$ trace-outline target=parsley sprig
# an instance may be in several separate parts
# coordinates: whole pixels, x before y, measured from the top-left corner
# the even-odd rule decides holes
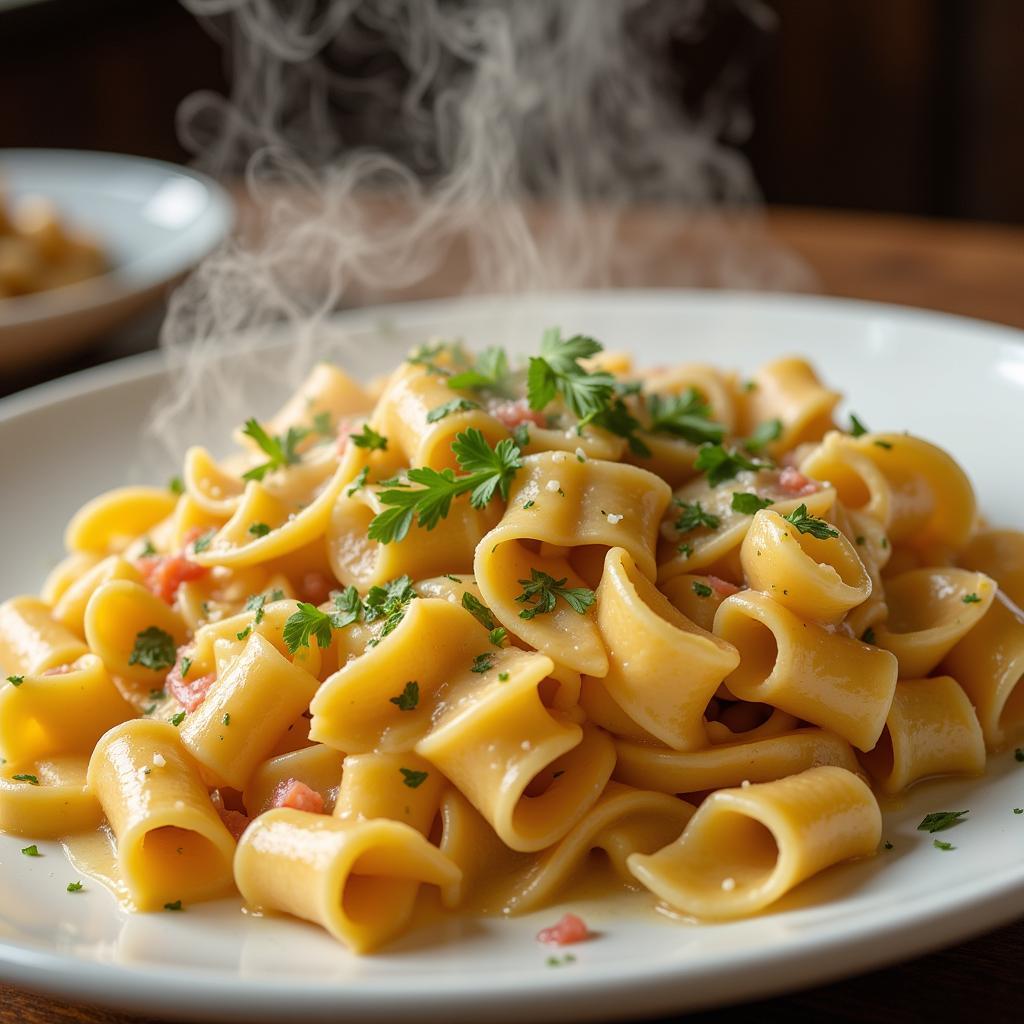
[[[299,602],[296,611],[286,620],[283,631],[283,639],[289,651],[294,654],[300,646],[311,647],[310,638],[315,638],[320,649],[330,646],[334,629],[341,629],[358,619],[362,608],[362,602],[355,587],[348,587],[343,591],[333,593],[332,598],[335,611],[330,612],[321,610],[315,605],[305,602]]]
[[[680,533],[686,533],[701,527],[705,527],[711,530],[719,529],[720,521],[719,517],[705,511],[700,500],[693,503],[682,502],[676,499],[675,503],[683,510],[674,525],[676,530]]]
[[[511,398],[510,382],[511,377],[508,356],[504,349],[493,345],[479,353],[472,368],[455,374],[447,379],[448,388],[459,390],[473,390],[488,391]]]
[[[814,516],[808,512],[806,504],[802,504],[783,518],[796,528],[800,534],[809,534],[818,539],[823,539],[835,538],[839,536],[839,531],[830,525],[823,519]]]
[[[725,426],[712,420],[710,407],[695,388],[691,387],[677,395],[667,395],[651,394],[647,400],[647,407],[650,417],[650,432],[663,433],[679,437],[694,444],[716,443],[721,441],[726,431]]]
[[[412,585],[411,577],[405,575],[381,585],[370,588],[363,603],[362,612],[364,622],[370,623],[383,619],[383,628],[380,634],[381,638],[391,633],[401,621],[410,602],[418,596]]]
[[[705,472],[710,486],[715,486],[736,477],[742,470],[755,470],[771,468],[772,462],[751,460],[736,449],[729,449],[720,444],[705,444],[700,449],[694,467],[700,472]]]
[[[172,668],[176,660],[176,647],[174,639],[171,635],[156,626],[150,626],[136,634],[134,645],[128,661],[129,665],[141,664],[142,666],[155,671]]]
[[[568,408],[581,420],[588,421],[606,409],[613,393],[614,378],[606,372],[588,373],[578,362],[602,351],[603,346],[593,338],[579,335],[563,340],[559,328],[549,328],[543,334],[540,356],[530,358],[527,375],[527,397],[531,409],[542,410],[560,394]]]
[[[472,507],[484,508],[497,491],[506,499],[512,479],[521,466],[520,450],[510,438],[502,439],[492,450],[481,430],[473,428],[457,434],[451,446],[463,475],[457,476],[452,469],[437,470],[427,467],[410,469],[406,475],[410,483],[421,485],[415,489],[401,482],[377,493],[381,503],[390,507],[373,518],[369,526],[368,535],[371,540],[386,543],[403,540],[414,521],[422,528],[431,530],[450,512],[452,500],[468,491]]]
[[[587,588],[566,588],[568,579],[564,578],[557,580],[547,573],[531,567],[531,578],[517,580],[524,591],[514,599],[519,603],[532,604],[530,608],[525,608],[519,612],[520,618],[529,620],[540,614],[548,613],[554,610],[557,600],[560,596],[577,613],[584,614],[596,600],[595,592]]]
[[[933,833],[946,830],[960,823],[962,818],[969,813],[968,809],[960,811],[944,811],[928,813],[917,826],[917,830]]]
[[[478,402],[459,396],[429,410],[426,416],[426,423],[433,423],[438,422],[450,415],[458,412],[475,410],[481,408]]]
[[[269,472],[299,463],[299,455],[295,449],[310,433],[309,428],[290,426],[284,435],[271,436],[254,418],[249,418],[243,429],[243,434],[253,439],[268,457],[268,461],[256,466],[242,474],[242,479],[262,481]]]
[[[372,451],[377,450],[386,451],[388,446],[388,439],[372,428],[369,424],[365,423],[360,432],[349,434],[349,440],[357,447]]]

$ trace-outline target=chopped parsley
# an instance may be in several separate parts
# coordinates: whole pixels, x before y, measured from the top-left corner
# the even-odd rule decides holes
[[[502,647],[507,637],[507,630],[503,627],[499,626],[489,631],[489,640],[495,647]]]
[[[698,597],[705,598],[712,596],[713,591],[711,587],[698,581],[694,581],[692,584],[692,590]]]
[[[778,439],[782,435],[783,426],[780,419],[776,418],[760,423],[751,435],[742,442],[743,447],[748,451],[755,453],[762,451],[769,443]]]
[[[269,602],[272,603],[284,599],[285,595],[283,590],[276,588],[268,593],[250,595],[245,604],[245,611],[255,611],[254,622],[255,625],[259,625],[263,620],[265,613],[265,604]]]
[[[260,448],[268,457],[267,461],[250,469],[241,475],[243,479],[261,481],[268,473],[299,462],[299,456],[296,450],[297,445],[309,435],[309,429],[292,426],[281,436],[270,436],[255,418],[251,418],[245,422],[242,433],[255,441]]]
[[[1013,813],[1016,815],[1024,814],[1024,808],[1015,808],[1017,807],[1013,808]]]
[[[419,684],[415,681],[408,681],[400,694],[389,699],[390,703],[396,705],[401,712],[414,710],[418,705],[419,699]]]
[[[651,394],[647,400],[647,408],[650,418],[650,432],[670,434],[695,444],[716,443],[722,440],[726,431],[725,426],[710,419],[711,409],[697,390],[692,387],[677,395],[665,395]]]
[[[560,394],[568,408],[581,420],[588,421],[606,409],[613,394],[614,378],[606,372],[589,373],[579,364],[579,360],[595,355],[603,349],[602,345],[592,338],[579,335],[563,340],[559,328],[549,328],[543,334],[540,357],[530,357],[527,375],[527,398],[531,409],[542,410]]]
[[[180,675],[183,679],[187,676],[192,664],[192,658],[183,655],[180,662]]]
[[[391,633],[403,619],[407,605],[418,596],[412,585],[411,577],[406,575],[387,582],[381,586],[374,586],[368,592],[362,607],[363,622],[372,623],[378,620],[384,620],[380,636],[384,637]],[[345,612],[344,618],[350,613]]]
[[[40,857],[42,856],[36,844],[31,845],[21,849],[21,853],[25,856],[32,857]]]
[[[577,428],[577,434],[581,433],[584,426],[589,422],[627,440],[631,451],[642,457],[650,457],[652,450],[635,434],[641,427],[641,423],[633,416],[625,402],[620,398],[614,396],[606,407],[580,423]]]
[[[471,668],[471,672],[481,674],[488,672],[494,667],[494,654],[489,652],[485,652],[474,657],[474,660]]]
[[[248,533],[258,538],[266,536],[271,532],[271,528],[268,524],[261,522],[253,522],[248,528]]]
[[[970,812],[966,810],[961,811],[948,811],[934,812],[926,815],[916,828],[919,830],[931,833],[946,830],[960,823],[963,816]]]
[[[6,677],[7,682],[11,683],[15,687],[20,686],[24,681],[24,675],[10,675]]]
[[[411,770],[402,766],[399,770],[403,777],[403,783],[408,787],[414,789],[419,787],[428,777],[428,771]]]
[[[855,414],[851,412],[850,417],[850,425],[849,434],[855,438],[863,435],[869,433],[869,430]]]
[[[508,356],[504,349],[496,346],[485,348],[477,355],[473,368],[454,374],[447,379],[447,386],[452,389],[484,390],[510,396],[510,373]]]
[[[83,883],[79,881],[68,882],[66,889],[67,893],[74,893],[81,892],[84,887]]]
[[[564,955],[563,957],[551,956],[547,957],[546,964],[549,967],[558,967],[570,964],[575,963],[577,958],[574,954],[569,953]]]
[[[677,553],[687,558],[691,557],[693,553],[693,546],[687,543],[682,543],[677,546]]]
[[[530,443],[529,426],[524,422],[517,425],[512,431],[512,437],[516,445],[523,451]]]
[[[173,476],[168,483],[168,488],[171,493],[177,496],[179,496],[183,494],[185,490],[184,484],[180,476]]]
[[[250,634],[252,630],[252,626],[250,625],[244,628],[243,630],[236,633],[236,639],[243,640],[247,638]]]
[[[377,450],[386,451],[388,446],[388,439],[377,432],[366,423],[359,433],[354,433],[349,436],[349,440],[357,447],[372,451]]]
[[[510,677],[510,673],[506,671],[502,671],[504,672],[499,672],[498,677],[499,681],[503,682],[508,681]]]
[[[164,909],[168,911],[182,911],[183,909],[182,901],[179,899],[173,902],[164,903]]]
[[[732,510],[748,515],[753,515],[758,511],[768,507],[774,503],[771,499],[759,497],[756,493],[742,492],[733,492],[731,506]]]
[[[493,630],[497,627],[497,623],[488,607],[468,591],[464,591],[461,600],[462,607],[470,613],[483,627],[489,631]]]
[[[367,481],[369,470],[369,466],[364,466],[353,480],[352,484],[346,491],[347,497],[352,497]]]
[[[216,528],[210,528],[198,537],[193,543],[193,549],[195,553],[200,553],[208,549],[216,533]]]
[[[683,510],[675,523],[675,529],[681,533],[689,532],[700,527],[705,527],[711,530],[716,530],[720,524],[719,516],[705,512],[700,501],[689,503],[676,500],[676,504]]]
[[[533,603],[532,607],[521,610],[519,614],[520,618],[529,620],[540,614],[548,613],[554,610],[557,598],[561,597],[576,613],[583,614],[589,609],[596,599],[595,592],[587,588],[566,588],[567,578],[556,580],[548,574],[532,567],[530,580],[519,579],[518,583],[523,587],[523,592],[514,599],[520,603]]]
[[[129,665],[141,664],[142,666],[155,671],[171,668],[176,662],[176,647],[174,639],[170,634],[156,626],[151,626],[136,634],[134,646],[128,661]]]
[[[12,775],[12,780],[26,783],[37,787],[40,784],[37,775],[26,773]]]
[[[783,518],[793,525],[800,534],[809,534],[818,539],[823,539],[835,538],[839,536],[839,531],[830,525],[823,519],[813,516],[808,512],[806,504],[802,504]]]
[[[950,851],[957,849],[954,845],[948,842],[937,839],[933,839],[933,846],[938,849],[944,851]]]
[[[451,446],[463,475],[457,477],[452,469],[437,470],[427,467],[410,469],[407,474],[409,482],[422,485],[412,490],[407,484],[377,492],[381,503],[390,507],[373,518],[367,534],[371,540],[386,543],[403,540],[414,520],[422,528],[431,530],[449,513],[452,501],[461,494],[470,493],[470,504],[477,509],[485,507],[497,490],[503,499],[507,498],[512,479],[521,466],[520,450],[510,438],[502,439],[492,450],[481,430],[474,428],[457,434]]]
[[[889,841],[885,841],[883,844],[885,850],[892,850],[894,847],[893,843]]]
[[[156,548],[153,545],[150,538],[146,537],[144,540],[143,546],[139,553],[140,558],[150,557],[157,554]]]
[[[975,593],[971,592],[972,593],[965,594],[962,598],[962,602],[966,604],[980,603],[982,599]]]
[[[877,446],[886,450],[890,450],[894,447],[892,443],[881,439],[876,439],[873,443]]]
[[[705,444],[700,449],[693,467],[700,472],[705,472],[710,485],[715,486],[736,477],[742,470],[757,470],[771,467],[771,463],[752,460],[734,449],[728,449],[720,444]]]
[[[480,405],[476,402],[463,397],[459,397],[444,403],[429,410],[426,416],[426,423],[435,423],[454,413],[479,409]]]
[[[225,726],[230,726],[231,718],[230,713],[226,712],[222,718],[222,724]]]
[[[332,622],[330,614],[307,602],[298,602],[297,610],[286,620],[283,631],[283,639],[289,651],[294,654],[300,647],[310,647],[310,638],[315,637],[318,645],[321,649],[329,646],[332,638]]]
[[[170,722],[174,727],[179,727],[186,717],[186,713],[183,709],[171,717]]]
[[[330,438],[334,436],[335,432],[329,411],[324,410],[315,414],[312,419],[312,427],[314,432],[320,436]]]
[[[533,507],[534,507],[536,503],[534,499],[530,499],[522,506],[523,510],[528,510]]]
[[[872,627],[868,627],[861,636],[861,640],[865,643],[870,644],[876,644],[876,635],[874,630]]]

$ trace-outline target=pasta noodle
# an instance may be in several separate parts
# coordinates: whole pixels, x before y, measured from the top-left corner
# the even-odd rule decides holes
[[[336,367],[320,363],[275,416],[241,425],[226,459],[194,446],[173,488],[122,487],[91,500],[66,528],[67,557],[50,572],[39,596],[15,595],[0,606],[0,829],[40,839],[106,829],[116,845],[117,887],[138,911],[172,909],[237,892],[254,907],[313,921],[357,953],[371,952],[409,928],[425,890],[440,913],[523,915],[580,893],[639,891],[695,918],[728,919],[762,911],[815,873],[878,848],[882,817],[873,791],[895,795],[931,776],[982,773],[987,755],[1024,731],[1024,533],[980,528],[975,496],[965,472],[941,449],[912,435],[837,428],[837,395],[798,357],[772,361],[744,384],[735,373],[696,363],[645,371],[587,338],[548,332],[526,368],[495,347],[473,354],[447,341],[423,345],[371,392]]]

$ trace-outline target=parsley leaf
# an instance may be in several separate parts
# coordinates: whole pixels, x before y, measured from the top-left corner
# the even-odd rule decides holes
[[[950,811],[934,812],[926,815],[916,829],[931,833],[946,830],[960,823],[963,816],[970,812],[966,810],[961,811]]]
[[[332,424],[330,412],[325,410],[315,414],[312,419],[312,428],[315,433],[321,436],[329,438],[333,438],[336,433]]]
[[[632,414],[622,398],[614,397],[607,407],[592,416],[589,422],[618,436],[626,438],[632,452],[642,457],[649,457],[652,453],[647,444],[635,434],[641,427],[641,423]]]
[[[980,603],[982,599],[975,593],[971,592],[962,596],[962,602],[966,604]]]
[[[171,493],[177,496],[179,496],[183,494],[185,490],[184,484],[180,476],[173,476],[168,483],[168,488]]]
[[[401,712],[414,710],[417,706],[419,701],[419,684],[415,680],[406,682],[402,692],[398,695],[389,699],[391,703],[397,706]]]
[[[352,484],[346,491],[346,496],[351,497],[366,483],[369,472],[369,466],[363,466],[357,475],[353,480]]]
[[[835,538],[839,536],[839,531],[820,518],[809,514],[805,503],[800,505],[797,509],[782,517],[796,528],[800,534],[809,534],[818,539],[823,539]]]
[[[731,506],[732,510],[748,515],[753,515],[758,511],[763,509],[775,503],[770,499],[760,497],[756,494],[747,492],[743,493],[737,492],[733,492]]]
[[[143,558],[153,556],[157,554],[156,548],[153,545],[150,538],[147,536],[144,540],[143,546],[139,553],[138,557]]]
[[[710,597],[713,592],[712,588],[706,584],[695,580],[692,584],[693,591],[698,597],[705,598]]]
[[[7,682],[11,683],[15,687],[20,686],[24,681],[24,675],[10,675],[6,677]]]
[[[310,434],[309,428],[289,427],[284,436],[270,436],[255,418],[249,418],[243,429],[243,434],[253,439],[268,457],[268,461],[253,468],[242,474],[243,479],[260,481],[270,472],[299,462],[299,456],[296,451],[296,446]]]
[[[674,524],[677,531],[681,533],[689,532],[700,527],[705,527],[711,530],[717,530],[720,524],[719,516],[705,512],[700,501],[692,503],[682,502],[677,500],[676,503],[683,511]]]
[[[548,574],[532,567],[530,580],[519,579],[518,583],[523,587],[523,592],[514,599],[520,603],[533,602],[533,606],[522,610],[519,614],[520,618],[530,620],[537,615],[553,611],[558,597],[563,598],[573,610],[580,614],[584,614],[596,600],[595,592],[587,588],[566,588],[567,578],[556,580]]]
[[[80,881],[75,881],[67,884],[66,891],[69,893],[76,893],[82,891],[84,887],[83,883]]]
[[[210,528],[193,541],[193,552],[200,553],[208,549],[217,531],[216,528]]]
[[[509,395],[509,378],[510,374],[508,357],[504,349],[492,345],[478,354],[473,368],[453,375],[447,381],[448,388],[456,389],[485,390],[505,395]]]
[[[170,722],[174,727],[179,727],[186,717],[186,712],[182,710],[171,717]]]
[[[373,587],[368,592],[363,605],[363,620],[368,624],[383,618],[383,628],[380,634],[381,638],[391,633],[401,621],[409,602],[418,596],[413,588],[411,579],[407,574],[382,585]]]
[[[428,777],[429,773],[425,771],[413,770],[402,767],[399,770],[403,777],[403,782],[407,787],[415,789],[419,787]]]
[[[540,357],[530,357],[527,375],[527,397],[531,409],[542,410],[560,393],[569,409],[581,420],[589,420],[606,408],[613,392],[614,378],[606,372],[589,373],[579,365],[579,360],[595,355],[604,347],[594,339],[578,335],[563,341],[559,328],[549,328],[543,334]]]
[[[472,410],[481,408],[479,403],[462,397],[458,397],[431,409],[426,416],[426,423],[435,423],[454,413]]]
[[[957,849],[954,845],[948,842],[935,839],[933,841],[933,846],[938,849],[944,851],[949,851]]]
[[[271,528],[268,524],[261,522],[253,522],[248,528],[248,533],[258,538],[266,536],[271,532]]]
[[[751,460],[737,451],[728,449],[720,444],[705,444],[700,449],[693,467],[701,472],[706,472],[709,484],[714,486],[733,478],[743,470],[756,470],[771,467],[771,463]]]
[[[336,611],[331,615],[332,625],[335,629],[343,628],[354,622],[358,621],[363,611],[363,603],[355,586],[348,586],[343,591],[331,593],[332,598]]]
[[[273,602],[284,599],[285,595],[282,590],[276,588],[268,593],[249,595],[243,610],[255,612],[254,622],[257,626],[262,622],[265,613],[264,608],[265,604],[269,602]],[[184,668],[182,674],[186,671]]]
[[[375,450],[386,451],[388,446],[388,439],[374,430],[368,423],[364,423],[362,430],[358,433],[349,434],[349,439],[355,446],[372,451]]]
[[[180,674],[183,680],[186,677],[191,667],[192,662],[192,658],[186,656],[182,656],[180,664]]]
[[[23,782],[35,786],[39,786],[39,781],[37,775],[26,773],[19,774],[12,775],[12,780]]]
[[[314,605],[306,602],[299,602],[296,611],[286,620],[283,631],[283,639],[289,651],[294,654],[300,646],[310,647],[310,636],[315,637],[319,648],[326,648],[331,644],[332,630],[331,616]]]
[[[470,672],[481,674],[485,673],[494,667],[494,655],[490,652],[486,652],[475,656]]]
[[[20,850],[22,854],[29,857],[41,857],[37,844],[33,844]]]
[[[777,418],[760,423],[752,435],[742,442],[744,448],[749,452],[757,453],[763,450],[766,445],[780,437],[782,433],[782,422]]]
[[[698,391],[691,387],[677,395],[650,395],[646,403],[651,421],[650,429],[651,433],[664,433],[679,437],[694,444],[716,443],[722,440],[726,431],[725,426],[710,419],[711,410]]]
[[[171,668],[176,660],[176,647],[174,639],[171,635],[156,626],[151,626],[136,634],[134,646],[128,661],[129,665],[139,664],[154,671]]]
[[[386,543],[403,540],[414,520],[422,528],[431,530],[449,513],[452,500],[470,491],[470,503],[475,508],[483,508],[499,490],[502,498],[507,498],[512,478],[521,467],[520,450],[509,437],[500,441],[492,451],[480,429],[471,428],[457,434],[451,446],[460,467],[466,473],[457,477],[451,469],[438,470],[427,467],[410,469],[407,474],[409,482],[420,485],[414,489],[405,484],[377,492],[381,503],[390,507],[373,518],[367,534],[371,540]]]
[[[498,625],[489,608],[482,602],[468,591],[464,591],[461,600],[462,607],[469,612],[487,630],[494,630]]]
[[[855,438],[863,435],[869,433],[869,430],[857,416],[851,412],[850,417],[850,425],[849,434]]]

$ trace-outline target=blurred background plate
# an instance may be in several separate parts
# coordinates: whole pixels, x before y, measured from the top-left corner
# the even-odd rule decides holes
[[[44,149],[0,149],[0,184],[13,203],[26,196],[41,196],[54,203],[62,223],[91,234],[107,254],[110,270],[85,281],[32,294],[0,299],[0,372],[42,361],[67,351],[116,326],[155,299],[225,238],[234,220],[233,204],[226,192],[206,176],[168,163],[117,154]]]

